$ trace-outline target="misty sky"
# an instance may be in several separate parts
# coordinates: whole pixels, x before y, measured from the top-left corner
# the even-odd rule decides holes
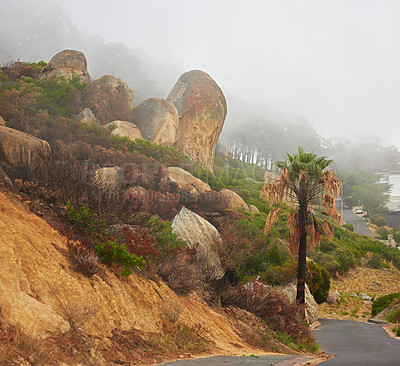
[[[141,50],[156,62],[173,65],[179,70],[201,69],[210,74],[218,83],[227,97],[229,110],[230,98],[242,101],[241,108],[269,108],[290,115],[303,115],[323,137],[345,136],[360,140],[379,138],[383,144],[400,146],[400,1],[373,0],[305,0],[301,1],[291,0],[200,0],[112,0],[54,0],[80,31],[101,35],[106,42],[116,41],[125,43],[128,47]],[[163,86],[166,95],[156,95],[165,98],[179,74],[170,78],[172,84]]]

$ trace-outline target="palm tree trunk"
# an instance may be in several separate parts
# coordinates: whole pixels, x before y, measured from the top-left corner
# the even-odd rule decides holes
[[[301,205],[299,209],[299,221],[300,239],[298,257],[298,268],[297,289],[296,302],[299,304],[305,304],[305,293],[306,271],[306,260],[307,244],[306,221],[306,206]]]

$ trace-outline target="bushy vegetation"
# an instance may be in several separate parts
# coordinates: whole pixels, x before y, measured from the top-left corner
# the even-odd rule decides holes
[[[398,228],[393,228],[393,238],[397,244],[400,244],[400,228],[396,227]]]
[[[391,323],[399,323],[400,321],[400,307],[396,307],[388,312],[385,317],[386,320]]]
[[[217,155],[214,164],[214,172],[212,173],[204,169],[200,165],[195,164],[189,168],[192,174],[201,179],[209,184],[212,190],[218,191],[224,188],[226,188],[234,191],[242,197],[247,203],[252,204],[257,207],[260,211],[266,212],[270,209],[267,204],[259,199],[259,194],[264,182],[264,170],[257,165],[243,162],[230,158],[226,158]]]
[[[362,236],[356,233],[341,229],[342,228],[334,227],[334,239],[330,242],[326,240],[320,243],[322,244],[310,255],[313,260],[325,268],[333,275],[337,273],[341,274],[361,263],[361,258],[365,257],[368,253],[372,253],[372,258],[370,264],[374,269],[377,264],[381,268],[386,266],[384,261],[393,263],[396,267],[400,269],[400,252],[395,248],[390,247],[371,238],[366,236]]]
[[[397,335],[395,336],[400,337],[400,325],[396,325],[398,326],[392,328],[392,331]]]
[[[373,301],[371,312],[373,316],[377,315],[379,313],[383,310],[390,306],[392,302],[400,297],[400,293],[393,293],[381,297]]]
[[[373,215],[372,220],[371,220],[373,224],[377,225],[378,227],[387,226],[387,220],[383,216],[377,215]]]
[[[256,315],[274,330],[283,332],[288,335],[296,342],[300,342],[310,351],[314,350],[314,341],[311,331],[302,318],[302,310],[295,304],[290,304],[284,295],[279,294],[273,290],[264,286],[260,281],[251,281],[244,285],[240,284],[226,288],[221,294],[221,298],[223,305],[234,305],[244,309]]]
[[[96,214],[90,212],[89,207],[85,204],[75,207],[69,203],[67,205],[67,212],[68,218],[74,227],[82,230],[80,234],[84,241],[87,250],[94,248],[100,260],[107,264],[115,263],[123,267],[122,276],[129,276],[132,272],[132,267],[137,267],[141,268],[146,264],[142,256],[137,254],[141,253],[136,249],[136,253],[127,249],[125,244],[114,238],[106,226],[104,221],[98,218]],[[149,244],[137,241],[136,246],[143,246]]]

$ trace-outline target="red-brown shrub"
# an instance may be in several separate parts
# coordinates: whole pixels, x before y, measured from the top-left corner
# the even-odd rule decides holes
[[[156,248],[156,241],[154,238],[150,238],[145,230],[139,227],[133,230],[127,226],[124,226],[120,235],[122,241],[125,245],[129,252],[133,253],[139,256],[143,256],[147,260],[156,258],[160,254]]]
[[[295,304],[290,304],[286,297],[276,292],[271,288],[265,286],[261,281],[253,280],[245,285],[239,284],[235,286],[229,286],[221,293],[221,301],[224,306],[231,305],[237,306],[254,314],[263,320],[267,325],[271,326],[274,330],[286,333],[292,337],[294,341],[300,342],[307,345],[311,345],[313,341],[312,333],[302,318],[304,311],[304,307],[299,307]]]

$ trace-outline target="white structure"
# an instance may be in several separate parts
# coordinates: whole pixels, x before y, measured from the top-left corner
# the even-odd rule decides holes
[[[390,211],[396,211],[400,212],[400,170],[393,171],[386,170],[380,173],[379,183],[386,183],[392,185],[390,192],[390,198],[387,206]]]

